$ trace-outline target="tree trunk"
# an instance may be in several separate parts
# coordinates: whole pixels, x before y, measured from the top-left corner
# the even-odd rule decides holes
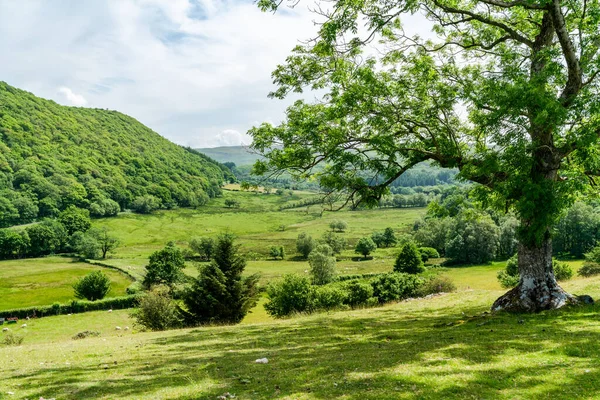
[[[518,250],[518,261],[520,276],[520,281],[517,286],[496,300],[492,307],[492,311],[504,310],[511,312],[538,312],[544,310],[560,308],[568,304],[578,304],[577,298],[563,290],[558,284],[553,273],[552,260],[552,247],[550,238],[546,237],[539,246],[529,247],[520,243]]]

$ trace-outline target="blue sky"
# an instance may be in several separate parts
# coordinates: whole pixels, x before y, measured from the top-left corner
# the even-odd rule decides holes
[[[248,144],[250,140],[245,133],[250,127],[264,121],[276,123],[282,119],[285,108],[292,101],[268,100],[267,95],[272,88],[270,74],[277,64],[282,62],[299,40],[313,37],[316,31],[307,3],[302,3],[292,10],[277,14],[261,13],[251,0],[28,0],[22,1],[0,0],[0,49],[3,61],[0,65],[0,80],[38,95],[68,105],[114,109],[132,116],[174,142],[195,147]]]

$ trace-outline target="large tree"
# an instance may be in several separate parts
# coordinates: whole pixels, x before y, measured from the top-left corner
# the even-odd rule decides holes
[[[600,69],[600,6],[597,1],[581,0],[335,0],[318,3],[315,8],[323,20],[317,37],[295,48],[284,64],[272,74],[278,87],[271,95],[279,98],[309,88],[325,94],[319,102],[296,101],[287,111],[287,119],[279,126],[264,124],[251,130],[254,148],[268,157],[256,165],[255,172],[287,170],[299,176],[315,175],[320,185],[332,192],[345,191],[350,202],[371,204],[387,192],[387,186],[415,165],[426,160],[443,167],[459,168],[459,177],[479,184],[482,197],[503,210],[513,209],[519,219],[519,285],[496,301],[493,310],[533,311],[556,308],[578,301],[557,284],[552,267],[551,229],[562,212],[600,171],[598,139],[600,132],[598,73]],[[406,33],[400,18],[413,14],[422,14],[432,23],[436,39],[426,40]],[[274,0],[260,0],[263,9],[276,10],[282,3]]]

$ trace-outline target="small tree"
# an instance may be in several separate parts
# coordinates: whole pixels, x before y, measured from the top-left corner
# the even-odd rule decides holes
[[[74,206],[69,206],[68,208],[61,212],[58,218],[59,222],[62,223],[66,230],[68,235],[71,235],[75,232],[86,232],[91,228],[91,223],[90,214],[88,210],[78,208]]]
[[[326,244],[330,246],[334,254],[340,254],[347,246],[347,240],[342,236],[336,234],[332,232],[327,232],[322,236],[322,241]]]
[[[226,199],[224,203],[227,208],[238,208],[240,207],[240,203],[238,200],[232,199]]]
[[[143,282],[144,286],[148,288],[154,285],[164,284],[170,287],[181,280],[183,276],[182,272],[185,266],[185,260],[182,252],[179,248],[175,246],[174,242],[169,242],[166,247],[153,253],[149,259],[149,263],[146,267],[146,275]]]
[[[383,235],[383,243],[384,247],[395,247],[398,242],[398,240],[393,229],[394,228],[388,227],[384,230]]]
[[[400,272],[412,274],[419,274],[425,270],[422,259],[421,255],[418,250],[415,244],[411,242],[404,245],[401,250],[396,259],[394,267],[394,272]]]
[[[190,242],[190,248],[202,258],[203,260],[208,261],[211,259],[214,252],[215,246],[215,242],[213,238],[207,237],[203,237],[201,238],[193,238]]]
[[[155,331],[159,331],[177,327],[181,325],[181,321],[176,304],[170,296],[168,291],[163,288],[155,288],[140,299],[139,306],[132,314],[137,323],[143,327]]]
[[[298,252],[305,258],[307,258],[311,252],[312,252],[316,245],[316,243],[312,237],[306,233],[300,233],[297,238],[296,243],[296,247]]]
[[[101,229],[93,229],[89,232],[92,237],[96,240],[99,245],[100,252],[103,259],[105,259],[108,253],[112,252],[116,248],[117,248],[120,242],[116,237],[110,234],[106,227]]]
[[[329,225],[332,231],[335,231],[342,232],[346,230],[348,226],[346,221],[340,220],[333,220]]]
[[[92,301],[103,299],[110,290],[111,283],[109,278],[101,271],[95,271],[78,280],[73,286],[76,298],[83,298]]]
[[[355,248],[355,252],[361,254],[362,254],[365,259],[374,251],[377,249],[377,246],[370,237],[362,237],[358,242]]]
[[[239,253],[239,246],[235,245],[233,234],[223,234],[218,237],[212,262],[200,269],[198,277],[183,296],[185,307],[182,311],[185,317],[186,322],[191,325],[217,322],[234,323],[239,323],[256,303],[259,295],[257,283],[259,278],[256,274],[243,278],[242,275],[246,265],[246,261]]]
[[[280,248],[275,246],[271,246],[269,252],[270,256],[274,259],[278,259],[281,255],[280,254]]]
[[[69,241],[69,247],[79,255],[87,259],[96,259],[100,257],[100,245],[96,239],[91,235],[78,231],[72,234]]]
[[[310,272],[313,284],[318,285],[323,285],[334,281],[337,275],[336,266],[336,259],[334,258],[332,248],[325,244],[320,244],[310,254],[308,258],[310,266]]]
[[[145,196],[140,196],[134,199],[130,206],[133,211],[137,213],[144,214],[148,214],[157,209],[161,207],[161,200],[153,195],[143,195]]]

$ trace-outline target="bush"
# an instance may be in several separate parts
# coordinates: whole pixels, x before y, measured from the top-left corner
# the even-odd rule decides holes
[[[158,331],[169,329],[181,326],[181,320],[175,303],[168,293],[168,289],[158,287],[149,292],[140,299],[139,306],[131,315],[141,327],[149,330]]]
[[[268,299],[264,306],[267,313],[276,318],[288,316],[294,313],[309,312],[313,309],[313,290],[309,278],[294,274],[283,275],[283,280],[273,282],[268,285],[266,291]]]
[[[588,277],[598,275],[600,275],[600,264],[595,262],[586,261],[580,269],[579,268],[578,275],[579,275],[583,277]]]
[[[347,294],[342,288],[335,286],[330,285],[328,286],[322,286],[315,289],[313,294],[314,296],[314,300],[313,304],[315,309],[323,310],[342,309],[346,300]]]
[[[86,339],[84,338],[91,337],[97,337],[101,334],[100,333],[99,331],[91,331],[87,330],[78,333],[72,337],[73,340]]]
[[[17,335],[11,332],[7,332],[4,336],[2,343],[5,345],[9,345],[18,346],[22,344],[25,336]]]
[[[64,226],[67,231],[67,235],[71,235],[76,232],[85,232],[89,230],[91,226],[90,213],[89,211],[84,209],[80,209],[74,206],[70,206],[60,213],[58,217],[58,221]]]
[[[420,297],[425,296],[432,294],[439,293],[448,293],[456,291],[456,286],[451,279],[445,276],[435,276],[425,281],[423,285],[419,290],[418,293]]]
[[[373,241],[374,241],[378,248],[382,248],[393,247],[399,242],[392,227],[388,227],[382,232],[374,232],[371,237]]]
[[[316,246],[316,243],[312,237],[306,233],[300,233],[297,238],[296,243],[296,248],[298,252],[306,259]]]
[[[336,267],[336,260],[330,247],[325,244],[317,246],[309,255],[310,272],[312,279],[312,283],[316,285],[324,285],[333,282],[336,278],[337,274]]]
[[[279,257],[282,261],[285,257],[285,251],[283,246],[278,246],[280,247],[275,246],[271,246],[269,250],[269,252],[270,256],[274,259],[278,259]]]
[[[200,256],[203,260],[208,261],[212,258],[213,252],[214,254],[215,243],[214,239],[209,237],[204,237],[200,238],[194,238],[191,240],[189,245],[192,250]]]
[[[424,272],[425,270],[421,256],[415,244],[411,242],[404,244],[401,250],[396,259],[394,266],[394,272],[398,272],[412,274],[418,274]]]
[[[416,276],[404,273],[389,273],[391,274],[382,275],[372,280],[371,284],[373,288],[373,295],[378,299],[379,303],[385,303],[415,296],[418,291],[423,284],[423,279]]]
[[[258,302],[258,274],[242,277],[247,262],[239,253],[239,246],[234,243],[234,236],[230,234],[223,234],[218,237],[215,248],[215,252],[211,263],[201,268],[197,277],[190,288],[184,292],[183,297],[185,308],[183,312],[187,324],[192,325],[219,322],[224,323],[239,323],[253,306]]]
[[[553,267],[554,273],[556,280],[561,281],[563,281],[571,279],[574,273],[572,268],[571,268],[569,264],[555,260],[553,260]]]
[[[507,260],[505,270],[498,272],[497,277],[499,282],[503,288],[510,288],[516,286],[519,282],[520,278],[518,268],[518,257],[519,256],[515,255]]]
[[[91,273],[77,281],[77,283],[73,286],[76,298],[84,298],[91,301],[100,300],[104,298],[109,291],[111,286],[110,279],[103,272],[98,270]]]
[[[335,234],[334,232],[329,231],[323,234],[321,241],[330,246],[334,254],[340,254],[347,246],[347,240],[343,236]]]
[[[239,208],[241,204],[240,203],[238,200],[232,199],[226,199],[224,203],[227,208]]]
[[[69,245],[70,249],[82,257],[89,259],[96,259],[100,258],[101,253],[100,244],[95,238],[88,234],[79,231],[70,236]]]
[[[433,248],[429,247],[419,247],[418,250],[421,255],[423,262],[427,262],[430,258],[439,258],[440,256],[437,250]]]
[[[367,258],[367,256],[377,249],[377,246],[370,237],[364,237],[360,239],[359,240],[355,248],[355,252],[363,255],[364,258]]]
[[[368,305],[373,297],[374,290],[372,285],[367,282],[363,282],[356,280],[347,283],[345,286],[347,292],[346,303],[352,307],[356,307]]]
[[[5,310],[0,311],[0,318],[16,317],[22,319],[29,317],[45,317],[59,314],[80,313],[92,311],[115,309],[125,309],[137,306],[140,295],[134,295],[128,296],[117,297],[94,301],[74,300],[67,304],[60,304],[57,310],[56,305],[48,306],[36,306],[24,308]]]
[[[329,226],[333,232],[334,231],[342,232],[346,230],[348,226],[347,222],[342,220],[333,220],[329,225]]]
[[[131,283],[126,289],[126,293],[129,295],[134,295],[142,292],[143,290],[142,284],[141,283],[136,281],[136,282]]]
[[[130,206],[133,211],[137,213],[144,214],[148,214],[157,209],[161,207],[161,201],[157,197],[150,195],[143,195],[145,196],[140,196],[134,199]]]
[[[182,252],[173,242],[169,242],[166,247],[153,253],[149,259],[149,264],[145,267],[146,273],[143,283],[146,288],[149,288],[153,285],[167,285],[171,287],[176,283],[183,279],[183,274],[182,272],[185,267],[185,259]]]

